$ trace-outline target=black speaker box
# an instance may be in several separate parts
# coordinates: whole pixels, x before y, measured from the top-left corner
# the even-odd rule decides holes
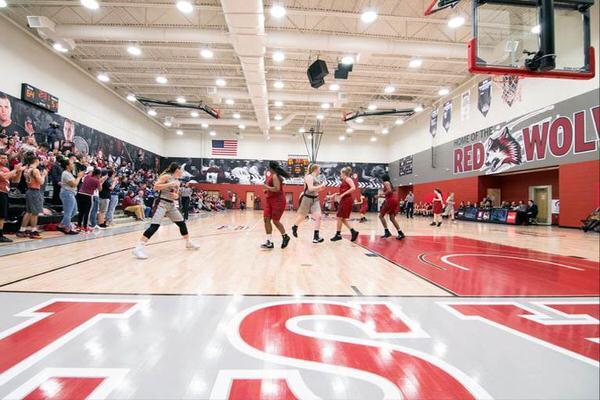
[[[324,79],[329,73],[327,66],[325,61],[317,59],[314,63],[310,65],[307,71],[307,73],[312,86],[312,81],[319,81]]]

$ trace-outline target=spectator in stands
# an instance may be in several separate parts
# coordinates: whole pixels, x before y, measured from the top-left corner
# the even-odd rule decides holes
[[[514,201],[512,202],[511,202],[510,206],[510,210],[516,211],[518,207],[517,203]]]
[[[585,220],[582,220],[583,226],[582,224],[582,228],[584,232],[593,231],[600,231],[600,208],[598,208],[592,212]]]
[[[123,205],[123,210],[126,212],[134,213],[136,220],[140,221],[144,221],[144,207],[139,204],[137,197],[133,191],[128,191],[126,196],[124,197],[122,205]]]
[[[100,229],[98,223],[99,201],[99,192],[102,187],[95,189],[92,198],[92,207],[90,211],[89,221],[89,225],[91,229]],[[101,175],[106,181],[107,177],[106,172],[101,170]]]
[[[120,177],[113,177],[112,182],[110,194],[110,199],[106,215],[106,226],[112,225],[115,211],[119,203],[119,199],[121,191],[121,187],[120,183],[121,179]]]
[[[91,166],[87,168],[87,173],[84,177],[77,195],[77,200],[79,212],[78,217],[78,224],[81,232],[88,232],[92,230],[88,227],[89,218],[92,207],[94,192],[100,189],[103,183],[107,178],[107,176],[101,177],[102,174],[100,169],[95,169]]]
[[[43,212],[44,197],[42,185],[44,184],[48,171],[45,166],[40,164],[40,158],[33,154],[28,154],[25,159],[27,167],[24,172],[25,179],[27,186],[26,197],[26,211],[23,217],[20,230],[17,234],[18,237],[28,237],[34,239],[42,239],[37,229],[37,223],[39,214]]]
[[[492,206],[492,201],[490,197],[487,196],[483,198],[481,204],[480,202],[480,207],[483,208],[491,208]]]
[[[406,217],[409,218],[413,218],[414,216],[414,195],[412,191],[409,191],[409,192],[405,198],[406,205],[405,208]]]
[[[83,171],[78,172],[77,177],[73,176],[74,170],[74,165],[72,161],[66,158],[61,161],[62,171],[60,185],[61,187],[59,196],[63,206],[63,217],[57,229],[67,234],[71,235],[79,233],[74,228],[72,222],[73,217],[77,214],[78,210],[76,197],[77,193],[77,188],[84,175]]]
[[[60,197],[61,183],[63,169],[59,160],[55,160],[52,164],[49,174],[49,179],[53,187],[52,204],[59,204],[61,201]]]
[[[0,148],[0,243],[7,243],[12,242],[12,240],[4,236],[4,223],[9,214],[9,199],[10,183],[21,179],[21,175],[24,169],[21,164],[17,164],[12,171],[8,169],[8,162],[9,164],[8,156],[4,150]]]
[[[517,211],[526,212],[527,210],[527,206],[523,201],[519,201],[519,204],[517,208]]]
[[[188,220],[189,215],[189,211],[192,193],[193,191],[188,181],[188,183],[186,183],[181,187],[180,196],[181,207],[184,220]]]
[[[106,218],[110,202],[111,194],[114,182],[113,175],[114,177],[114,171],[111,169],[109,169],[106,174],[107,178],[102,184],[101,190],[99,192],[99,211],[98,220],[100,228],[107,228],[107,218]]]
[[[240,210],[244,211],[246,209],[246,205],[245,201],[241,200],[239,204]]]

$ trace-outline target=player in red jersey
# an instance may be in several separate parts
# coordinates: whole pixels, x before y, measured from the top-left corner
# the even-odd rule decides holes
[[[405,236],[400,227],[396,219],[396,215],[399,210],[399,201],[391,183],[389,175],[385,175],[382,177],[383,185],[383,192],[381,196],[385,198],[385,200],[380,210],[379,218],[384,228],[384,234],[381,238],[388,238],[392,236],[391,232],[389,231],[385,216],[387,215],[391,223],[393,224],[397,231],[396,239],[400,240],[404,239]]]
[[[360,201],[356,202],[355,204],[360,206],[359,211],[361,217],[359,220],[360,224],[367,221],[366,214],[368,211],[369,206],[368,204],[368,200],[364,193],[360,193]]]
[[[356,187],[354,181],[350,176],[352,171],[350,167],[344,167],[341,171],[341,184],[339,190],[339,194],[336,195],[337,202],[339,203],[338,210],[336,215],[337,219],[337,228],[335,236],[330,239],[332,241],[338,241],[342,239],[341,232],[342,225],[343,225],[350,229],[351,235],[351,241],[353,242],[357,239],[359,232],[353,229],[353,227],[349,224],[348,219],[352,211],[353,203],[352,193],[356,190]]]
[[[287,234],[283,225],[280,221],[286,206],[286,200],[284,190],[283,178],[290,178],[290,174],[286,171],[275,161],[269,162],[269,172],[264,185],[266,196],[266,202],[263,215],[266,234],[266,242],[259,246],[264,249],[273,249],[274,245],[272,241],[273,223],[282,235],[282,242],[281,249],[286,248],[291,238]]]

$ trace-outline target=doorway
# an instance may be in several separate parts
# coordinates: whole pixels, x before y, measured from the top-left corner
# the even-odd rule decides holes
[[[546,185],[548,186],[529,186],[529,197],[537,204],[538,208],[538,214],[536,219],[539,225],[551,225],[552,221],[551,203],[552,195],[552,186]]]
[[[487,188],[487,197],[492,200],[492,206],[495,207],[499,207],[501,204],[501,189],[499,188]]]
[[[287,192],[285,193],[286,201],[286,209],[291,210],[295,209],[294,208],[293,197],[293,193],[291,192]]]
[[[249,209],[253,210],[254,208],[255,200],[255,196],[254,192],[247,192],[246,195],[246,207]]]

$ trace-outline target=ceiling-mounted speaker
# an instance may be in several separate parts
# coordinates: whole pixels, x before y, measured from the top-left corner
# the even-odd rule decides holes
[[[335,80],[336,79],[348,79],[348,70],[336,69],[334,73]]]
[[[316,88],[320,87],[325,83],[324,79],[329,73],[327,66],[325,61],[317,59],[314,63],[310,65],[307,71],[307,74],[311,87]]]

